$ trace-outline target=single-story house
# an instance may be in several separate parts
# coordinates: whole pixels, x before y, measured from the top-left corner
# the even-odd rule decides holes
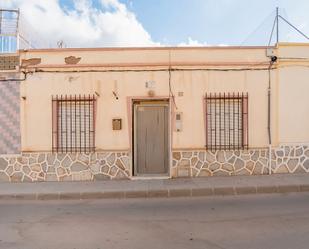
[[[67,181],[113,179],[195,177],[271,174],[276,173],[309,173],[309,43],[280,43],[275,46],[245,46],[121,48],[74,48],[21,50],[14,54],[0,54],[0,181]]]

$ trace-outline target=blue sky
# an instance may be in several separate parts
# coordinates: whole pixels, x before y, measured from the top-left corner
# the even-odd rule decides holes
[[[303,0],[73,0],[2,0],[9,6],[9,2],[23,11],[26,20],[33,28],[39,34],[55,43],[54,39],[61,39],[69,46],[83,46],[87,44],[91,46],[121,46],[176,45],[267,45],[275,14],[276,5],[280,7],[280,14],[309,35],[309,0]],[[282,41],[307,41],[282,22],[280,35]],[[40,10],[46,14],[49,10],[51,18],[65,19],[64,23],[57,20],[54,25],[47,21],[54,22],[54,20],[43,20],[44,27],[50,27],[49,32],[39,27],[43,16]],[[87,36],[81,32],[88,33]],[[76,28],[72,28],[75,23]]]
[[[133,12],[144,27],[151,34],[152,40],[162,43],[172,44],[174,45],[187,42],[189,37],[201,43],[214,44],[229,44],[238,45],[242,43],[265,43],[269,36],[275,15],[275,10],[277,6],[281,9],[279,13],[305,30],[309,30],[309,7],[308,0],[260,0],[256,1],[252,0],[120,0],[120,2],[126,5],[129,10]],[[282,39],[288,40],[286,35],[292,30],[282,21]],[[72,0],[60,0],[61,4],[72,7]],[[97,0],[93,0],[93,5],[100,9],[100,2]],[[302,40],[302,38],[295,33],[294,40]],[[265,22],[257,33],[253,32],[259,26]],[[264,36],[263,39],[259,36]]]
[[[261,36],[269,33],[275,13],[274,12],[276,6],[280,6],[283,16],[286,11],[295,17],[290,16],[295,21],[301,14],[304,21],[308,21],[309,6],[307,3],[302,6],[301,2],[305,3],[307,1],[297,1],[299,6],[296,6],[295,1],[283,1],[261,0],[257,1],[243,0],[223,0],[219,1],[213,0],[137,0],[133,2],[133,10],[139,19],[155,40],[176,44],[184,41],[189,37],[195,40],[212,44],[240,44],[271,14],[271,18],[266,19],[265,31],[258,32]],[[306,5],[306,10],[301,8]]]

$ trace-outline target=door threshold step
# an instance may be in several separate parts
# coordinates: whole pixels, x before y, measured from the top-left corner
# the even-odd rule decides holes
[[[135,180],[156,180],[154,179],[161,180],[170,179],[170,176],[134,176],[130,179]]]

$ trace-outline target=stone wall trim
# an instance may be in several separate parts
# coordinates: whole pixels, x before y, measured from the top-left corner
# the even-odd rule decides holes
[[[126,151],[121,152],[100,152],[87,154],[83,153],[69,153],[65,154],[61,153],[23,153],[22,155],[13,157],[11,156],[4,156],[0,157],[0,181],[11,182],[24,182],[47,181],[86,181],[112,179],[129,179],[131,176],[130,169],[131,169],[129,153]]]
[[[84,153],[24,153],[15,156],[9,155],[4,155],[0,156],[0,182],[25,182],[48,181],[89,181],[119,179],[132,179],[132,172],[131,157],[128,151],[106,152]],[[196,177],[219,176],[248,175],[262,175],[269,174],[269,152],[267,148],[262,149],[254,149],[243,151],[218,151],[214,152],[203,150],[174,150],[172,154],[171,177]],[[287,146],[273,148],[271,152],[271,174],[284,173],[309,173],[309,145],[299,145]]]
[[[193,177],[216,176],[247,175],[262,175],[269,174],[269,151],[266,147],[261,149],[254,149],[239,151],[215,151],[215,152],[203,150],[175,150],[172,155],[173,159],[172,170],[171,168],[172,177]],[[273,148],[271,152],[271,173],[309,173],[309,146],[305,145],[294,145],[292,146],[281,146],[277,148]]]

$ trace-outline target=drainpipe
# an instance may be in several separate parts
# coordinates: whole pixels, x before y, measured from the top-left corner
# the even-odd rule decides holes
[[[268,127],[267,125],[268,133],[268,151],[269,149],[268,157],[268,161],[269,175],[271,175],[271,167],[272,147],[271,128],[271,70],[273,63],[277,61],[277,57],[276,56],[272,56],[268,70],[268,75],[269,79],[268,83]]]
[[[269,77],[268,94],[268,127],[267,125],[268,131],[268,152],[269,150],[268,157],[268,161],[269,175],[271,175],[271,150],[272,146],[271,133],[271,73],[270,69],[271,65],[270,64],[269,71]]]

